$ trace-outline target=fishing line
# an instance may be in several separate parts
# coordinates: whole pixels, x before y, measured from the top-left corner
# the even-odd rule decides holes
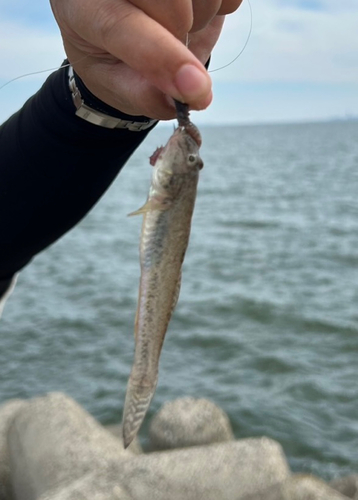
[[[250,17],[250,25],[248,34],[246,40],[242,49],[239,53],[233,60],[226,64],[218,68],[207,71],[210,73],[218,71],[228,67],[236,61],[242,54],[246,48],[248,44],[251,37],[253,25],[253,14],[251,5],[250,0],[247,1],[249,7]],[[27,73],[13,78],[6,82],[0,87],[0,91],[8,85],[20,79],[35,75],[58,70],[58,69],[70,67],[71,63],[57,67],[55,67],[33,72]],[[87,55],[74,62],[74,64],[78,63],[87,57]],[[184,44],[188,47],[190,43],[187,34],[186,44]]]
[[[211,70],[207,71],[210,73],[218,71],[228,67],[229,66],[235,62],[242,54],[246,48],[251,37],[253,25],[253,14],[252,7],[250,1],[251,0],[247,0],[249,8],[250,16],[250,25],[248,34],[246,40],[242,49],[239,53],[233,60],[226,64],[218,68]]]
[[[34,72],[27,73],[16,77],[6,82],[1,87],[0,85],[0,90],[1,90],[8,85],[13,82],[20,79],[30,76],[48,72],[55,71],[62,68],[67,68],[73,63],[69,63],[67,64],[59,66],[42,70]],[[81,61],[87,57],[89,57],[87,55],[74,62],[74,64],[75,64]]]

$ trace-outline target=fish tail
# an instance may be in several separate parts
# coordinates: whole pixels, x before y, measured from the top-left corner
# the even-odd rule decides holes
[[[124,448],[127,448],[131,443],[135,437],[144,419],[153,396],[157,385],[157,378],[152,385],[142,385],[133,383],[130,378],[128,385],[125,400],[123,415],[123,424],[122,422]]]

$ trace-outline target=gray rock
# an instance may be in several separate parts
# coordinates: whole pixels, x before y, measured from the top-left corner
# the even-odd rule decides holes
[[[86,476],[66,487],[58,490],[57,492],[46,493],[39,498],[39,500],[133,500],[128,495],[117,483],[116,479],[114,478],[109,479],[108,473],[100,474],[96,472]]]
[[[273,485],[283,482],[289,475],[288,467],[280,446],[270,439],[247,439],[240,441],[216,444],[137,456],[105,468],[101,473],[97,472],[54,496],[45,495],[38,500],[180,500],[245,500],[250,497],[256,499],[260,493]]]
[[[14,417],[8,433],[8,449],[12,484],[17,500],[219,500],[245,500],[249,498],[258,498],[260,493],[286,480],[290,476],[287,463],[279,444],[267,438],[243,440],[141,455],[135,455],[123,449],[122,444],[109,433],[71,399],[60,393],[29,401]]]
[[[32,399],[14,417],[8,435],[9,460],[11,469],[11,479],[17,500],[35,500],[41,495],[60,486],[64,487],[76,480],[91,472],[104,469],[109,463],[125,459],[133,455],[124,450],[122,443],[116,439],[109,433],[72,399],[60,393],[53,393],[44,397]]]
[[[12,500],[13,498],[10,480],[10,471],[7,442],[7,435],[10,424],[17,413],[26,404],[25,401],[19,400],[11,400],[0,407],[0,500]]]
[[[348,498],[358,500],[358,474],[352,474],[352,475],[339,478],[333,480],[329,483],[332,488],[347,496]]]
[[[313,476],[296,474],[292,476],[282,483],[275,485],[259,495],[250,496],[244,499],[246,500],[347,500],[347,497],[334,490],[321,480]]]
[[[294,475],[283,485],[284,499],[303,500],[347,500],[347,498],[328,486],[328,485],[321,480],[313,476],[305,475]]]
[[[152,450],[159,450],[179,448],[209,444],[230,441],[234,439],[233,433],[229,419],[225,412],[212,402],[205,399],[197,399],[189,397],[174,400],[163,405],[163,406],[153,418],[149,430],[150,446]]]
[[[105,429],[122,442],[122,425],[120,424],[111,424],[113,425],[109,425],[105,426]],[[129,446],[128,449],[129,450],[134,454],[138,455],[143,453],[143,450],[139,442],[138,438],[135,438]]]
[[[121,483],[133,500],[151,499],[160,500],[196,500],[200,499],[211,500],[240,500],[249,495],[253,495],[273,485],[283,481],[289,476],[289,470],[280,445],[272,440],[265,438],[243,440],[155,453],[148,455],[139,456],[134,460],[126,462],[121,472]]]

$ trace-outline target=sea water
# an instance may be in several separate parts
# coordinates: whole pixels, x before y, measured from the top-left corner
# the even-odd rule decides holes
[[[294,471],[311,472],[325,479],[358,471],[358,122],[333,122],[317,124],[201,127],[203,138],[202,155],[205,165],[201,175],[190,243],[184,265],[181,295],[163,347],[158,387],[148,415],[147,422],[164,402],[187,395],[211,399],[228,413],[237,438],[266,435],[280,442]],[[16,290],[6,306],[0,325],[0,404],[10,398],[27,398],[53,391],[65,391],[103,423],[120,422],[126,385],[132,361],[134,344],[133,331],[139,280],[138,245],[142,217],[127,218],[127,214],[142,206],[147,196],[151,172],[148,158],[158,145],[166,143],[172,129],[158,127],[145,141],[95,208],[76,228],[40,255],[21,273]],[[146,424],[140,433],[145,444]]]

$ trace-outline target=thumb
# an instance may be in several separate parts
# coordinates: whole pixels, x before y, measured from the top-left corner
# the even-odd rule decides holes
[[[117,60],[121,60],[141,75],[149,82],[164,93],[193,106],[198,102],[202,102],[211,94],[211,80],[205,68],[201,63],[180,41],[161,25],[150,17],[143,11],[125,0],[103,0],[99,9],[97,3],[86,2],[86,6],[78,5],[74,15],[78,18],[71,21],[76,28],[77,34],[88,43],[110,54]],[[83,4],[84,0],[79,0],[76,4]]]

